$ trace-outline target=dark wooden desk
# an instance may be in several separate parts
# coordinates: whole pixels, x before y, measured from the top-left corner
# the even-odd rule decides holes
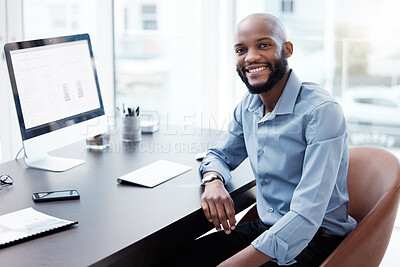
[[[30,207],[50,215],[70,220],[78,220],[79,224],[67,230],[47,235],[0,249],[0,266],[107,266],[111,265],[150,266],[158,263],[165,255],[184,243],[210,230],[212,226],[205,218],[200,207],[200,198],[202,191],[197,170],[200,163],[194,159],[195,154],[204,151],[215,144],[220,133],[208,130],[176,128],[172,130],[163,127],[160,131],[152,135],[144,135],[142,142],[135,144],[128,144],[120,142],[117,134],[112,135],[110,148],[102,152],[86,151],[84,141],[54,152],[60,156],[86,159],[84,164],[63,173],[50,172],[27,168],[22,159],[0,164],[0,174],[9,174],[15,179],[14,185],[3,188],[0,192],[0,215]],[[192,166],[192,170],[152,189],[130,185],[121,185],[116,182],[116,177],[151,163],[160,159],[165,159]],[[255,202],[255,182],[248,163],[244,162],[233,174],[234,179],[226,187],[234,199],[237,213]],[[34,203],[31,198],[32,192],[41,191],[61,190],[63,189],[77,189],[81,195],[81,199],[61,202]]]

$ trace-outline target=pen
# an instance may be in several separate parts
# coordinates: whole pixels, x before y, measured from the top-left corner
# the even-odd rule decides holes
[[[135,110],[135,107],[128,107],[127,110],[127,112],[125,112],[125,107],[124,109],[123,107],[124,111],[122,114],[123,116],[128,117],[132,117],[139,116],[140,110],[140,109],[138,106]],[[117,110],[119,111],[118,107]]]
[[[127,115],[122,112],[121,111],[118,106],[117,108],[116,106],[116,109],[119,115],[123,116]]]

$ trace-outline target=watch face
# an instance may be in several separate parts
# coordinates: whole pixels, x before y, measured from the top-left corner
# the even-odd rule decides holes
[[[215,175],[209,175],[205,177],[201,180],[205,182],[213,180],[217,178],[217,176]]]
[[[208,175],[202,179],[201,185],[203,185],[203,186],[208,182],[212,181],[216,179],[220,179],[219,176],[218,176],[214,174],[209,174],[211,175]]]

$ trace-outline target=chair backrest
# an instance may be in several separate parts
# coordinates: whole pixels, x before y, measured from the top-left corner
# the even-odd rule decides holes
[[[343,241],[320,266],[379,266],[388,245],[393,228],[399,204],[400,172],[400,167],[398,159],[390,153],[382,149],[369,147],[356,147],[350,149],[349,168],[347,182],[350,201],[350,215],[357,220],[358,225]]]

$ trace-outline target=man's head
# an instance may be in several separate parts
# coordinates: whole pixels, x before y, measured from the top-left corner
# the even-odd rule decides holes
[[[292,43],[287,41],[286,33],[285,29],[279,20],[275,17],[269,14],[258,13],[250,15],[242,20],[238,25],[235,46],[235,52],[237,56],[236,68],[239,75],[248,88],[250,93],[259,94],[271,90],[284,76],[289,70],[287,58],[291,56],[293,51],[293,47]]]

